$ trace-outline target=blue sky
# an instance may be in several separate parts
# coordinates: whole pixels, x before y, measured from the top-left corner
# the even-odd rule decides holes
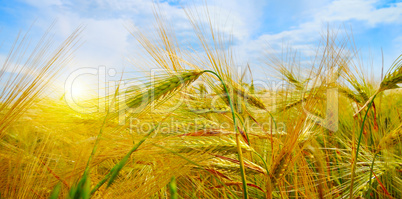
[[[373,59],[373,67],[376,74],[381,70],[381,48],[383,49],[386,69],[402,52],[402,2],[398,1],[364,0],[338,0],[334,1],[326,0],[321,1],[309,0],[272,1],[250,0],[222,0],[220,1],[206,1],[213,16],[220,16],[215,18],[222,31],[228,34],[233,34],[234,41],[233,48],[240,66],[250,62],[256,71],[261,70],[259,60],[263,59],[265,50],[270,46],[278,50],[284,43],[292,46],[308,56],[317,44],[328,23],[333,27],[343,26],[347,28],[352,28],[356,46],[361,50],[362,54]],[[6,1],[0,0],[0,60],[4,57],[19,31],[27,31],[30,25],[34,24],[30,33],[31,39],[38,39],[46,30],[53,21],[57,20],[54,30],[56,43],[67,37],[74,29],[80,25],[86,26],[82,36],[83,45],[77,51],[73,62],[69,64],[67,71],[72,71],[81,67],[95,67],[102,65],[119,69],[132,67],[133,63],[127,61],[127,58],[134,60],[134,64],[141,64],[140,58],[135,56],[140,50],[130,33],[125,27],[133,25],[139,30],[153,32],[153,0],[135,0],[129,1],[107,0],[86,1],[74,0],[34,0]],[[181,6],[184,2],[171,0],[161,1],[161,8],[176,30],[185,39],[193,39],[185,36],[191,29]],[[205,4],[204,0],[192,0],[190,5],[196,8],[202,8]]]

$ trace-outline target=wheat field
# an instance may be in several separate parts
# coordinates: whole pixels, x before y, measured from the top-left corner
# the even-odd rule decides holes
[[[359,50],[353,44],[352,35],[340,36],[328,28],[321,45],[317,47],[314,60],[301,63],[297,54],[289,50],[282,56],[267,53],[263,67],[275,74],[281,86],[261,87],[254,83],[252,70],[246,67],[239,75],[236,70],[236,59],[228,44],[231,36],[225,36],[210,22],[209,26],[203,26],[197,18],[198,14],[187,11],[187,16],[193,27],[194,34],[205,53],[199,54],[193,53],[190,47],[179,45],[174,31],[165,19],[156,12],[156,30],[158,34],[154,35],[133,31],[132,35],[140,44],[144,53],[149,54],[151,64],[163,70],[163,74],[158,74],[141,88],[118,89],[104,98],[88,98],[86,103],[106,102],[105,112],[83,113],[72,110],[63,98],[56,98],[48,95],[46,91],[62,69],[59,67],[69,61],[84,28],[80,27],[53,51],[49,50],[49,42],[47,33],[31,52],[25,52],[26,36],[22,35],[17,39],[6,60],[1,64],[0,81],[2,86],[0,90],[0,198],[230,198],[402,198],[402,93],[398,85],[402,84],[402,57],[397,58],[380,80],[370,77],[359,61]],[[125,80],[138,81],[139,77]]]

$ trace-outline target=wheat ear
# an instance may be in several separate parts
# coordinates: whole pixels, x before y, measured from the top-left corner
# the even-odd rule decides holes
[[[134,96],[127,103],[127,107],[135,107],[144,102],[147,104],[162,98],[167,95],[176,91],[183,87],[184,87],[196,80],[204,71],[186,71],[170,77],[164,80],[158,81],[156,86],[151,85],[147,87],[147,91]]]
[[[238,95],[246,99],[248,103],[249,103],[254,106],[261,109],[266,110],[266,107],[264,103],[259,99],[247,93],[242,89],[241,88],[233,87],[234,92]]]
[[[292,157],[290,153],[286,152],[284,152],[279,158],[273,166],[270,173],[270,176],[272,184],[276,184],[279,179],[281,179],[281,178],[286,171],[287,170],[289,161]]]
[[[385,136],[381,139],[379,144],[377,148],[378,150],[379,151],[383,149],[387,149],[391,148],[397,144],[401,142],[402,138],[402,123],[400,126],[387,135]]]
[[[353,115],[355,116],[361,112],[375,97],[378,94],[383,91],[397,88],[401,88],[396,84],[402,83],[402,55],[400,55],[394,62],[392,66],[387,74],[382,81],[380,85],[380,87],[374,95],[370,97],[362,108],[356,113]]]

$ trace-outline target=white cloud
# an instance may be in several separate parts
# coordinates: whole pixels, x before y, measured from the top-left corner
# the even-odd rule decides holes
[[[33,6],[38,7],[44,7],[55,6],[59,6],[63,5],[62,1],[60,0],[25,0],[26,3]]]
[[[266,48],[267,44],[275,49],[280,50],[282,46],[289,44],[303,53],[308,56],[314,55],[314,51],[312,51],[313,44],[317,42],[321,38],[322,34],[320,34],[327,24],[329,24],[331,28],[336,28],[344,24],[356,24],[356,22],[366,30],[382,24],[401,24],[402,12],[402,3],[397,3],[393,4],[388,7],[375,7],[380,2],[372,0],[368,1],[362,0],[338,0],[329,3],[319,8],[315,8],[316,12],[311,12],[309,16],[304,16],[311,19],[303,23],[302,23],[295,27],[273,34],[263,34],[257,39],[250,42],[254,47],[262,49]]]
[[[320,34],[326,23],[339,24],[357,21],[362,27],[367,29],[375,27],[381,24],[402,24],[402,3],[395,3],[388,7],[377,7],[379,1],[352,0],[322,1],[318,3],[312,0],[292,1],[280,5],[295,12],[294,16],[282,15],[273,9],[268,14],[265,10],[274,4],[281,4],[276,2],[268,2],[260,0],[245,1],[235,0],[223,0],[221,1],[207,1],[208,9],[215,24],[222,33],[233,34],[235,42],[236,59],[242,64],[249,61],[254,63],[257,58],[262,57],[262,53],[269,45],[277,49],[281,48],[283,44],[290,44],[306,55],[314,55],[314,46],[321,36]],[[56,26],[59,35],[65,37],[71,33],[78,25],[83,24],[87,26],[83,35],[84,44],[77,52],[75,64],[69,67],[95,67],[102,65],[117,67],[123,65],[125,57],[135,58],[136,55],[130,54],[137,50],[130,33],[123,27],[131,22],[142,31],[153,33],[153,12],[155,7],[152,1],[142,0],[125,1],[111,0],[83,1],[74,0],[66,1],[57,1],[43,0],[39,1],[27,0],[30,5],[35,6],[44,17],[38,20],[49,20],[38,24],[46,28],[50,20],[58,19]],[[191,24],[187,21],[186,16],[181,7],[164,2],[159,5],[164,16],[172,25],[181,41],[190,43],[192,39],[197,39],[191,34]],[[293,25],[283,24],[282,30],[269,34],[259,32],[261,27],[270,25],[271,21],[262,21],[264,15],[274,15],[278,18],[288,18],[295,19],[299,24]],[[199,10],[205,9],[204,0],[195,0],[192,7]]]
[[[316,18],[321,20],[330,22],[335,21],[340,21],[357,20],[372,26],[378,25],[380,23],[402,23],[400,19],[402,16],[402,3],[396,3],[389,7],[375,8],[378,1],[372,0],[369,1],[365,0],[338,0],[331,3],[328,7],[317,14]]]
[[[130,48],[136,48],[130,40],[130,33],[123,27],[131,22],[142,31],[153,33],[154,22],[153,17],[155,6],[152,1],[139,0],[129,1],[106,0],[88,1],[56,1],[56,2],[45,0],[38,1],[26,0],[27,3],[37,8],[41,16],[36,24],[45,29],[51,20],[58,19],[56,26],[58,36],[65,39],[78,25],[85,24],[86,28],[83,34],[83,39],[85,43],[77,52],[75,64],[76,62],[80,66],[86,66],[95,67],[99,64],[110,65],[119,65]],[[233,1],[226,0],[222,1],[210,1],[207,3],[209,12],[214,24],[218,27],[220,32],[227,35],[232,34],[235,41],[240,43],[249,40],[250,36],[258,29],[262,22],[258,20],[263,13],[263,6],[266,2],[257,0],[249,1]],[[178,36],[184,40],[188,39],[196,39],[195,35],[189,36],[192,28],[183,10],[180,6],[175,6],[164,2],[159,4],[160,10],[168,22],[170,22]],[[205,10],[204,1],[195,1],[193,5],[189,5],[202,13]],[[206,18],[200,18],[205,22]]]

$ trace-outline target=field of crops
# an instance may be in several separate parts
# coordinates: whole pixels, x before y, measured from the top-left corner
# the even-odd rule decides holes
[[[230,47],[230,37],[219,32],[219,28],[211,24],[204,26],[193,13],[187,13],[200,47],[206,53],[198,54],[193,52],[191,47],[180,45],[174,31],[162,17],[156,14],[157,34],[153,35],[133,31],[133,36],[149,56],[148,65],[164,70],[153,77],[125,78],[125,82],[140,81],[142,85],[117,89],[105,98],[88,99],[84,102],[90,105],[102,102],[104,111],[80,113],[70,107],[64,97],[49,95],[49,88],[76,47],[77,38],[83,29],[79,28],[57,49],[49,52],[48,34],[32,51],[25,50],[28,42],[23,35],[18,38],[7,59],[1,64],[0,81],[0,198],[369,198],[402,198],[402,93],[398,85],[402,84],[402,56],[375,79],[368,72],[349,34],[338,34],[329,27],[313,59],[307,61],[291,50],[281,53],[266,53],[264,68],[276,77],[262,82],[260,76],[255,80],[252,68],[245,66],[238,72],[235,54]]]

